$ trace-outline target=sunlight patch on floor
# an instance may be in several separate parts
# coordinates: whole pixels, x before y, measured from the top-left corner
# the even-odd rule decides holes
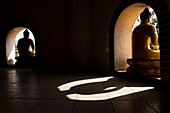
[[[151,86],[145,87],[123,87],[119,89],[118,90],[116,86],[112,86],[114,87],[108,87],[102,90],[105,91],[101,93],[87,94],[81,94],[79,93],[67,94],[66,97],[71,100],[88,101],[95,101],[106,100],[115,98],[128,95],[141,92],[149,90],[154,89],[154,87],[149,87]],[[110,79],[115,77],[100,77],[102,78],[97,78],[81,80],[71,82],[58,86],[58,89],[61,91],[68,91],[73,87],[80,85],[84,85],[86,84],[102,82],[108,81]]]
[[[116,91],[113,91],[105,93],[91,94],[79,94],[77,93],[65,95],[68,96],[66,97],[72,100],[88,101],[95,101],[106,100],[115,98],[128,95],[140,92],[150,90],[155,88],[152,87],[124,87]]]
[[[74,86],[82,85],[90,83],[93,83],[104,82],[114,77],[102,77],[100,78],[96,78],[90,79],[80,80],[71,82],[58,86],[58,89],[61,91],[65,91],[70,90],[71,87],[76,87]]]

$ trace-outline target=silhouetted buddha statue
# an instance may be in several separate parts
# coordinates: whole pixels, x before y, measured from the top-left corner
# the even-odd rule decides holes
[[[148,8],[145,8],[143,12],[140,14],[141,24],[134,29],[132,35],[132,59],[128,59],[127,62],[131,67],[132,68],[131,71],[136,71],[136,72],[140,70],[150,70],[150,69],[158,71],[157,69],[161,68],[160,67],[160,63],[159,61],[160,57],[160,53],[158,43],[158,36],[154,26],[149,23],[150,18],[151,14]],[[153,49],[150,48],[150,44],[152,44],[153,48]],[[157,71],[156,73],[158,74]],[[153,73],[148,73],[151,74]],[[145,72],[144,74],[146,74]]]
[[[19,39],[17,47],[18,48],[19,56],[19,57],[15,59],[17,59],[17,63],[20,64],[25,64],[23,65],[31,64],[34,60],[35,57],[34,46],[32,39],[29,38],[29,33],[27,29],[23,32],[24,37],[20,39]],[[29,50],[29,49],[31,45],[32,51]]]

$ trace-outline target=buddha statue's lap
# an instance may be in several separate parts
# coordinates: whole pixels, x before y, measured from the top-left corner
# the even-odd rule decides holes
[[[30,65],[34,64],[35,60],[35,54],[30,54],[28,55],[22,55],[18,57],[16,57],[16,61],[17,59],[16,65]]]
[[[139,50],[138,51],[133,53],[133,58],[140,59],[160,59],[160,51],[159,50],[155,50],[150,49],[146,50],[143,50],[145,51]]]
[[[158,50],[154,50],[147,48],[139,48],[139,46],[136,50],[134,47],[133,56],[131,59],[127,59],[127,63],[130,65],[127,69],[127,72],[132,73],[134,73],[142,75],[160,75],[160,51]]]
[[[160,75],[160,54],[159,50],[155,51],[156,50],[150,50],[146,52],[144,53],[146,54],[142,54],[134,55],[133,58],[129,59],[127,59],[127,63],[130,65],[127,69],[127,72],[132,73],[134,73],[142,75]]]

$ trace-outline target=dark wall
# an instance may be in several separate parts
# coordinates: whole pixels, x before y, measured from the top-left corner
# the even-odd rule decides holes
[[[110,0],[104,1],[106,0],[99,0],[101,1],[96,0],[90,1],[92,0],[67,0],[67,14],[68,30],[67,34],[68,42],[68,54],[69,58],[68,62],[70,67],[76,69],[95,70],[100,72],[101,71],[108,72],[109,70],[109,32],[110,22],[115,8],[118,3],[117,1]]]
[[[90,5],[89,1],[91,0],[67,0],[67,22],[68,22],[67,26],[68,30],[67,34],[68,44],[68,63],[70,68],[73,69],[85,69],[89,70],[90,69],[92,64],[91,63],[91,34],[90,29],[91,31],[90,24]]]
[[[114,11],[117,6],[119,2],[118,0],[106,0],[108,1],[102,0],[92,0],[91,3],[91,10],[90,14],[91,18],[91,30],[92,48],[92,63],[95,70],[99,70],[98,69],[105,71],[108,71],[109,69],[109,30],[112,16],[113,16]]]

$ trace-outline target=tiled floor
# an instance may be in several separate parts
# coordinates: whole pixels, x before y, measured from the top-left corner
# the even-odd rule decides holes
[[[152,84],[152,80],[148,85],[148,82],[129,79],[120,77],[116,77],[108,75],[102,75],[75,73],[58,72],[43,70],[21,69],[0,69],[0,113],[170,113],[169,103],[170,97],[169,92],[154,84]]]

